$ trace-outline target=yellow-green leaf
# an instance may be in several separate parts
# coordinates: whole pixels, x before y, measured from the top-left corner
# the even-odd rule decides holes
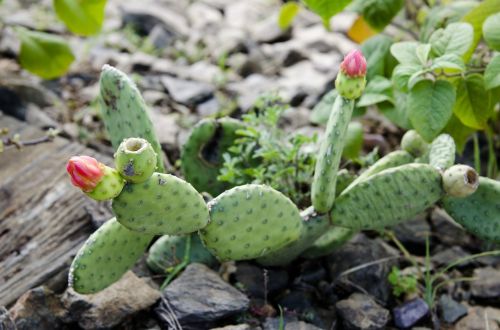
[[[484,38],[487,43],[491,48],[495,50],[500,51],[500,13],[498,13],[488,17],[485,21],[483,25],[483,32]]]
[[[294,2],[287,2],[281,6],[279,15],[278,20],[278,24],[281,29],[287,29],[291,24],[298,13],[300,9],[300,5],[298,3]]]
[[[370,26],[379,31],[382,31],[391,21],[403,7],[404,3],[404,0],[364,0],[363,3],[362,14],[363,16]]]
[[[310,10],[314,12],[322,18],[324,22],[328,22],[334,15],[342,11],[352,0],[302,0]]]
[[[496,55],[490,62],[487,66],[484,75],[484,80],[486,89],[492,89],[500,86],[500,55]]]
[[[363,16],[358,16],[358,17],[348,31],[347,34],[349,38],[358,43],[361,43],[377,34],[377,33],[374,29],[370,27],[364,19]]]
[[[472,74],[459,81],[457,89],[457,98],[456,103],[453,109],[454,114],[459,118],[462,123],[466,126],[477,129],[483,129],[486,127],[486,123],[493,113],[493,100],[491,92],[487,91],[485,88],[483,76],[479,74]]]
[[[106,0],[54,0],[54,6],[57,16],[63,21],[70,31],[76,34],[86,36],[98,33],[101,29],[104,17],[104,11],[106,3]]]

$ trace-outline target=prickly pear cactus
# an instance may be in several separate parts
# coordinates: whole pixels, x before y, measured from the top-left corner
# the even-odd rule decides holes
[[[128,138],[123,141],[118,148],[114,156],[115,158],[115,165],[121,176],[129,182],[138,183],[145,181],[154,173],[157,165],[157,156],[151,145],[147,140],[140,138]]]
[[[330,254],[349,240],[354,236],[355,232],[347,228],[333,226],[325,233],[321,236],[307,249],[301,254],[302,257],[312,259],[321,257],[326,256]]]
[[[100,80],[100,95],[101,111],[106,130],[110,137],[113,147],[116,150],[124,139],[131,137],[138,137],[146,139],[152,146],[157,155],[157,172],[165,172],[163,161],[163,153],[159,142],[155,134],[152,123],[147,113],[147,107],[139,91],[134,83],[122,72],[108,65],[104,65],[102,69]]]
[[[449,213],[452,218],[466,229],[482,239],[495,242],[500,244],[500,182],[484,177],[479,177],[479,185],[476,192],[465,198],[453,197],[445,197],[443,200],[444,209]]]
[[[91,235],[77,254],[72,263],[69,274],[69,286],[73,288],[76,292],[83,294],[95,293],[107,287],[121,278],[121,277],[143,254],[147,246],[153,237],[152,235],[144,234],[129,230],[112,218],[105,223],[95,232]]]
[[[120,195],[113,200],[112,207],[118,221],[123,225],[131,230],[158,235],[180,235],[194,232],[207,225],[209,218],[208,209],[201,195],[188,183],[172,175],[159,173],[154,173],[147,181],[136,184],[129,183],[125,186]]]
[[[181,166],[184,176],[188,182],[192,183],[197,190],[216,196],[227,189],[231,188],[227,182],[221,182],[216,179],[223,164],[223,155],[233,143],[237,136],[236,131],[243,128],[244,124],[237,120],[229,118],[222,118],[217,120],[213,119],[205,119],[199,122],[193,129],[186,143],[183,147],[181,157]]]
[[[426,164],[407,164],[397,167],[388,169],[374,175],[343,192],[337,199],[331,213],[333,224],[355,230],[372,229],[379,229],[411,218],[437,202],[444,194],[441,182],[441,174],[436,168]]]
[[[211,222],[198,232],[207,249],[221,261],[232,260],[242,260],[258,258],[277,250],[289,243],[298,239],[301,232],[302,220],[296,206],[284,195],[268,186],[251,184],[230,189],[209,202],[210,216]]]
[[[102,179],[100,183],[96,186],[94,190],[86,193],[90,197],[96,200],[101,201],[112,199],[120,194],[124,186],[124,180],[115,169],[105,166],[104,169],[104,174]]]
[[[176,266],[183,260],[186,249],[186,236],[172,236],[166,235],[161,237],[150,247],[147,262],[148,267],[155,272],[165,274],[168,268]],[[191,234],[189,261],[195,263],[202,263],[210,267],[216,264],[218,262],[213,255],[209,253],[207,249],[203,245],[199,237],[196,233]]]
[[[300,213],[303,220],[302,230],[298,239],[277,250],[257,259],[258,263],[265,266],[280,266],[288,264],[300,255],[305,250],[310,246],[321,236],[327,231],[330,224],[327,214],[319,215],[315,213],[314,208],[311,207]]]
[[[443,176],[443,186],[445,191],[448,196],[455,197],[466,197],[472,194],[477,190],[479,183],[479,176],[475,170],[469,166],[465,165],[458,164],[451,167],[444,171]]]
[[[342,169],[338,172],[336,182],[336,196],[340,195],[343,191],[357,179],[356,175],[351,173],[347,170],[346,169]]]
[[[401,142],[401,148],[409,153],[415,157],[421,157],[427,153],[429,149],[429,144],[414,130],[408,130],[403,136]]]
[[[446,134],[440,134],[431,144],[429,154],[429,164],[441,170],[445,170],[454,164],[455,160],[456,147],[453,139],[450,135]]]

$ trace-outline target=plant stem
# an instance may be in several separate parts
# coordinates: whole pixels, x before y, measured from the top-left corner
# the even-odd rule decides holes
[[[386,231],[386,234],[394,243],[403,254],[407,260],[411,263],[416,270],[417,270],[419,278],[423,279],[423,275],[418,264],[416,260],[409,252],[399,240],[395,235],[393,231]]]
[[[431,266],[430,265],[430,236],[428,235],[426,236],[425,245],[425,288],[424,299],[430,308],[432,309],[433,303],[433,281],[431,277],[430,270]]]
[[[473,136],[474,156],[474,165],[477,172],[478,173],[480,174],[481,172],[481,168],[480,149],[478,137],[478,133],[475,133]]]

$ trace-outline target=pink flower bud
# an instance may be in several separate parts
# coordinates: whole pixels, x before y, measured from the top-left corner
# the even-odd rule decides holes
[[[66,168],[67,171],[71,177],[71,181],[73,185],[80,188],[85,192],[91,192],[97,185],[101,180],[104,174],[104,165],[100,163],[94,158],[87,156],[73,156],[68,162]]]
[[[356,77],[365,76],[367,67],[366,61],[361,51],[357,50],[353,50],[345,56],[343,61],[340,66],[342,72],[346,75],[350,77]]]

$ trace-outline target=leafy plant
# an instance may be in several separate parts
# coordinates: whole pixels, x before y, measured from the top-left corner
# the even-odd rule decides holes
[[[398,267],[393,266],[389,275],[388,276],[388,282],[392,285],[393,293],[397,298],[404,294],[411,294],[417,292],[417,277],[413,275],[404,275]]]

